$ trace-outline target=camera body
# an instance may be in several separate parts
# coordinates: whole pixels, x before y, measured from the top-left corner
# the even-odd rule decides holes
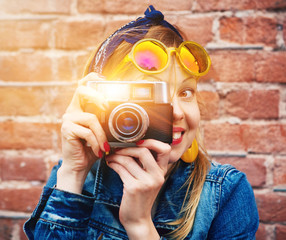
[[[108,102],[109,108],[105,111],[101,111],[96,114],[106,134],[109,144],[114,147],[118,147],[134,145],[138,141],[141,139],[155,139],[167,143],[172,143],[173,113],[173,108],[170,99],[168,84],[165,82],[155,82],[145,81],[91,81],[87,82],[87,86],[94,88],[104,96]]]

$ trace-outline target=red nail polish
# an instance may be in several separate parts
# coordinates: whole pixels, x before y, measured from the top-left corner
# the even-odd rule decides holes
[[[104,146],[105,152],[109,152],[110,151],[110,147],[107,141],[106,143],[105,141]]]
[[[144,140],[142,139],[140,140],[137,142],[136,141],[136,145],[140,145],[144,143]]]
[[[104,157],[103,156],[103,152],[100,150],[99,149],[98,156],[100,158]]]

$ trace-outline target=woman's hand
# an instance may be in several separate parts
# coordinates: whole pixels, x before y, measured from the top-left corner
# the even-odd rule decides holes
[[[58,171],[57,188],[76,193],[81,193],[83,184],[88,173],[95,161],[102,156],[105,151],[109,151],[109,146],[104,132],[95,113],[99,110],[105,110],[106,103],[102,95],[93,89],[85,86],[87,81],[94,80],[103,80],[95,73],[89,73],[86,77],[79,81],[79,85],[75,92],[74,96],[63,117],[63,121],[61,130],[62,136],[62,147],[63,161],[62,165]]]
[[[168,168],[169,156],[171,149],[170,145],[151,139],[146,140],[137,147],[118,150],[115,154],[109,155],[106,159],[107,163],[114,171],[118,173],[122,180],[124,185],[122,202],[120,208],[119,217],[122,224],[125,228],[130,239],[158,239],[160,238],[153,224],[151,214],[152,207],[159,192],[165,180],[165,175]],[[150,150],[156,153],[156,160]]]

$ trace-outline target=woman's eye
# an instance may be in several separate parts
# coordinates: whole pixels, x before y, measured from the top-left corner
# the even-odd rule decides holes
[[[179,96],[183,98],[187,98],[188,99],[193,97],[193,91],[188,89],[188,90],[181,91],[179,95]]]

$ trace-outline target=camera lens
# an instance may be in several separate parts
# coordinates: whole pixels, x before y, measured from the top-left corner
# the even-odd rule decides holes
[[[144,136],[149,125],[149,120],[148,115],[142,107],[137,104],[131,103],[123,103],[114,108],[109,117],[108,126],[109,124],[109,129],[114,138],[115,138],[119,141],[124,142],[134,142],[140,140]]]
[[[132,134],[137,130],[139,126],[140,120],[137,115],[130,111],[126,111],[121,113],[117,116],[116,122],[115,120],[116,126],[116,128],[123,134],[127,134],[125,135]]]

